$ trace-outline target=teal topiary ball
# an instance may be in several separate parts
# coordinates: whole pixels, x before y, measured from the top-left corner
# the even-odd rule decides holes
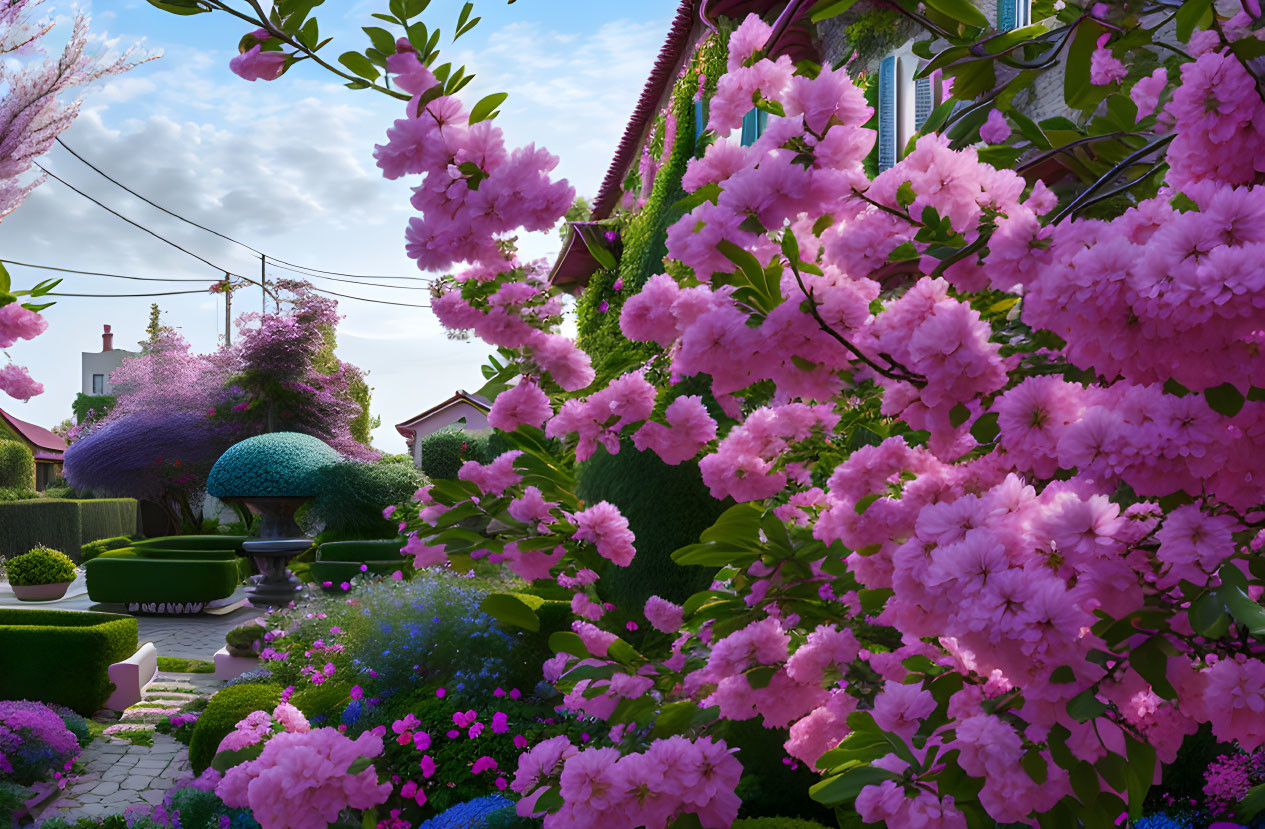
[[[232,446],[217,460],[209,475],[207,492],[216,498],[253,497],[311,497],[318,494],[314,474],[320,468],[343,461],[340,454],[318,438],[295,432],[278,432],[250,438]]]

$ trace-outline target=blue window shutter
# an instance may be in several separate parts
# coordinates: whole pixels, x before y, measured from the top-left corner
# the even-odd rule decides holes
[[[760,110],[753,108],[744,116],[742,124],[741,143],[744,147],[753,145],[759,136],[760,128]]]
[[[1018,7],[1020,0],[998,0],[997,9],[997,27],[998,31],[1007,31],[1012,30],[1018,27],[1019,23],[1018,17],[1019,11]]]
[[[897,95],[896,58],[889,56],[881,61],[879,71],[878,114],[878,170],[884,171],[895,165],[897,158]]]
[[[708,109],[703,100],[696,100],[694,103],[694,117],[695,125],[694,134],[696,143],[702,135],[706,128],[708,117]]]
[[[915,98],[914,129],[920,130],[934,109],[932,79],[929,77],[916,80],[914,94]]]

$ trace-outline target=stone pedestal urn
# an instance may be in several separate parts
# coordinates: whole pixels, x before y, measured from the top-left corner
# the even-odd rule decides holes
[[[244,542],[243,550],[251,556],[260,572],[246,589],[250,603],[258,608],[284,607],[294,600],[301,590],[301,583],[288,568],[289,560],[311,547],[312,540],[304,537],[294,518],[296,511],[316,494],[314,476],[317,470],[343,460],[336,451],[317,438],[299,433],[280,432],[253,437],[234,445],[221,456],[210,473],[207,490],[213,496],[229,502],[238,502],[261,518],[257,538]]]

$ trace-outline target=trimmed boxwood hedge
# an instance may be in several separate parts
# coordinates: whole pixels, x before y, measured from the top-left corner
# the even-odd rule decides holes
[[[126,615],[42,609],[0,609],[0,699],[26,699],[65,705],[84,715],[91,715],[103,706],[113,689],[108,677],[109,665],[132,656],[138,645],[138,624],[136,619]]]
[[[316,555],[316,561],[341,562],[358,562],[404,560],[401,554],[403,542],[395,539],[375,541],[359,541],[329,542],[319,545]]]
[[[223,551],[236,552],[240,550],[243,542],[251,539],[253,536],[235,535],[190,535],[186,536],[169,536],[140,540],[129,545],[141,550],[153,548],[174,551]]]
[[[474,434],[459,428],[447,427],[422,438],[421,450],[422,472],[431,479],[456,479],[461,466],[467,461],[489,463],[502,452],[501,440],[494,435]]]
[[[112,537],[89,542],[81,547],[80,556],[82,562],[86,562],[104,553],[132,546],[132,540],[125,536]]]
[[[32,451],[25,443],[13,440],[0,439],[0,488],[6,488],[30,490],[35,488],[35,464]]]
[[[134,602],[189,603],[208,602],[229,597],[250,572],[247,559],[208,560],[143,558],[133,549],[127,548],[102,554],[85,565],[86,580],[89,597],[95,602],[125,603]]]
[[[83,544],[96,540],[132,534],[137,531],[137,500],[124,498],[83,500],[52,499],[0,502],[0,555],[13,555],[41,545],[60,550],[76,561],[82,561],[81,548]]]
[[[188,750],[189,760],[195,774],[201,774],[211,763],[223,738],[233,731],[237,723],[256,710],[263,710],[271,713],[279,703],[282,689],[274,684],[244,684],[225,688],[214,695],[195,723]]]

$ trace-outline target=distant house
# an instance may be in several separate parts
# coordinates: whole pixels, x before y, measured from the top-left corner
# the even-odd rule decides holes
[[[39,491],[43,491],[53,479],[61,474],[64,452],[67,445],[64,439],[45,428],[26,422],[0,410],[0,440],[14,440],[27,444],[34,456],[36,469],[35,488]]]
[[[453,396],[395,427],[400,434],[405,438],[416,467],[420,469],[422,465],[422,439],[445,427],[461,423],[468,432],[482,432],[491,430],[486,419],[491,406],[490,401],[459,389]]]
[[[86,396],[96,396],[111,395],[113,392],[109,382],[110,373],[117,369],[125,358],[137,356],[138,352],[114,348],[111,326],[106,323],[102,336],[102,352],[82,352],[82,394]]]

